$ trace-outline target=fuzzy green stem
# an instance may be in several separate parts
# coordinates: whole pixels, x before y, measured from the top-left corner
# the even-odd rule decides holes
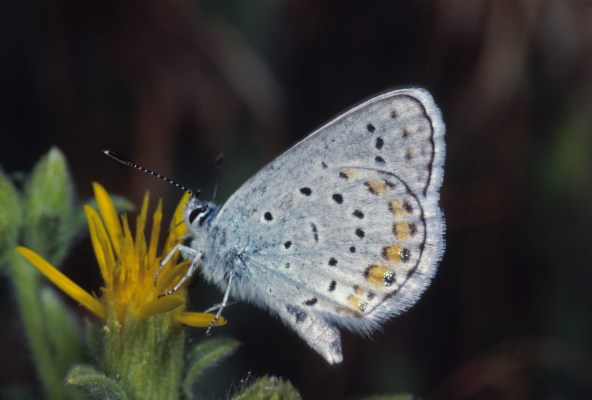
[[[39,296],[40,290],[37,271],[15,252],[11,250],[9,264],[12,269],[12,276],[17,302],[27,338],[30,346],[37,373],[43,387],[45,398],[54,400],[67,398],[63,381],[64,377],[59,375],[61,371],[56,367],[51,352],[49,341],[45,333],[46,329]]]
[[[169,313],[139,320],[129,316],[122,327],[112,314],[105,328],[103,363],[104,370],[109,377],[118,381],[132,399],[178,399],[180,395],[180,387],[184,365],[184,334],[182,328],[173,325],[171,315]]]

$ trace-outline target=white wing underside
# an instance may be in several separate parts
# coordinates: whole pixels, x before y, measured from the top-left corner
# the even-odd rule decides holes
[[[443,234],[444,224],[438,203],[445,155],[443,120],[429,93],[421,89],[404,89],[385,93],[358,105],[317,130],[268,165],[244,184],[223,206],[212,225],[227,230],[225,247],[241,255],[243,270],[238,273],[242,281],[230,289],[233,297],[251,301],[276,313],[331,363],[341,361],[341,347],[337,325],[362,333],[369,333],[385,320],[400,313],[417,301],[433,277],[444,248]]]

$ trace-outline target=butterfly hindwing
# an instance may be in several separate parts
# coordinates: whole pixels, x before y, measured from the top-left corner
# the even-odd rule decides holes
[[[243,255],[243,260],[254,288],[264,296],[271,292],[279,291],[290,305],[302,307],[308,312],[321,313],[338,324],[359,331],[368,332],[387,316],[377,310],[378,306],[403,290],[407,281],[415,272],[421,260],[426,238],[426,221],[420,202],[395,175],[382,171],[344,166],[326,170],[318,177],[309,179],[311,193],[297,188],[270,201],[271,207],[259,210],[259,220],[252,223],[265,223],[265,235],[257,239],[261,246]],[[332,182],[340,189],[326,192],[316,190],[317,186],[327,184],[322,182]],[[402,301],[389,314],[395,314],[410,305],[408,301]],[[266,212],[273,217],[269,220],[264,219]]]

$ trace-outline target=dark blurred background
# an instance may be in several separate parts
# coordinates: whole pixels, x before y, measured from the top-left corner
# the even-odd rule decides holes
[[[201,391],[205,398],[219,398],[246,377],[271,373],[291,380],[306,398],[346,398],[404,392],[440,399],[592,399],[592,2],[581,0],[400,1],[260,0],[224,1],[7,1],[0,12],[0,164],[6,172],[27,171],[50,146],[57,145],[68,159],[82,202],[90,196],[93,179],[138,203],[145,190],[164,198],[170,213],[181,195],[173,187],[105,159],[100,150],[110,147],[157,171],[210,193],[214,184],[214,157],[224,152],[219,198],[221,202],[268,161],[333,116],[370,95],[398,86],[420,85],[432,91],[447,124],[447,154],[442,200],[447,223],[447,250],[435,280],[416,307],[392,321],[370,341],[344,332],[344,364],[331,367],[278,321],[248,303],[227,308],[228,326],[214,333],[231,335],[244,343],[238,353],[210,374]],[[0,383],[36,384],[8,281],[4,277],[1,283]],[[65,263],[64,271],[88,290],[98,290],[100,282],[88,238],[82,238]],[[193,310],[221,301],[221,293],[197,278],[192,284]],[[204,338],[201,330],[190,332],[193,342]]]

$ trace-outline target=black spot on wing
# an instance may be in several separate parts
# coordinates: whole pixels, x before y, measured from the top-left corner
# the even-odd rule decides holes
[[[334,280],[330,282],[329,289],[327,289],[331,292],[335,290],[336,286],[336,281]]]
[[[406,262],[410,260],[411,254],[409,249],[405,248],[404,248],[400,250],[400,254],[399,254],[401,261]]]
[[[312,298],[310,299],[305,301],[304,304],[307,306],[312,306],[316,304],[318,300],[317,298]]]
[[[378,150],[382,149],[383,145],[384,145],[384,141],[381,137],[377,137],[375,142],[375,146]]]
[[[294,305],[287,304],[286,307],[287,312],[295,317],[295,321],[296,323],[300,323],[304,322],[308,314],[299,307]]]
[[[402,206],[405,211],[410,214],[413,213],[413,208],[410,203],[406,200],[404,202],[403,200]]]
[[[310,224],[312,231],[314,240],[317,242],[319,241],[318,230],[317,226],[313,223]]]

